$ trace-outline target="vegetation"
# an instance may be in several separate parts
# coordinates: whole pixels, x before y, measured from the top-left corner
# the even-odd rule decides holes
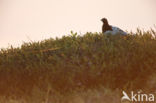
[[[23,103],[54,103],[74,103],[115,103],[120,102],[121,94],[121,90],[128,90],[126,91],[142,89],[143,90],[152,91],[156,83],[156,82],[148,82],[151,81],[156,81],[156,33],[154,30],[146,31],[142,31],[138,29],[137,33],[130,33],[126,36],[120,35],[106,35],[99,33],[86,33],[85,35],[81,36],[76,33],[71,32],[71,35],[60,38],[44,40],[39,42],[35,42],[25,43],[20,47],[16,48],[11,47],[6,49],[1,49],[0,54],[0,102],[6,101],[6,98],[11,98],[11,100],[19,100],[19,102],[22,97],[26,102]],[[113,98],[117,98],[115,102]],[[90,100],[91,102],[86,102]],[[101,97],[97,96],[101,95]],[[95,100],[91,99],[95,98]]]

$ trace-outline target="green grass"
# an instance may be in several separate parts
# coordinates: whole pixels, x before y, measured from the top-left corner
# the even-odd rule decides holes
[[[145,32],[138,30],[133,36],[131,32],[127,36],[117,35],[106,35],[99,33],[87,33],[81,37],[75,33],[71,32],[71,35],[60,38],[52,38],[38,42],[25,43],[20,47],[16,48],[10,47],[6,49],[1,49],[0,54],[0,96],[3,97],[3,96],[17,98],[25,97],[26,98],[30,98],[34,95],[44,95],[46,98],[47,92],[49,95],[53,91],[55,91],[56,95],[59,95],[57,99],[61,99],[65,101],[63,96],[67,95],[67,99],[70,94],[76,93],[73,91],[83,91],[87,93],[88,90],[97,90],[100,88],[105,88],[111,91],[121,90],[132,90],[145,89],[151,91],[156,84],[152,84],[153,86],[149,86],[149,79],[152,74],[154,75],[151,79],[156,78],[156,59],[156,32],[152,30]],[[66,103],[64,102],[57,102],[60,103]],[[81,103],[86,103],[84,102],[78,102]],[[79,92],[78,95],[82,92]]]

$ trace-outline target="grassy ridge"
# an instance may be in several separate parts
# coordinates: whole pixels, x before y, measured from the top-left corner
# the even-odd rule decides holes
[[[89,89],[96,89],[101,87],[108,88],[111,90],[120,89],[142,89],[148,86],[147,82],[150,75],[156,72],[156,32],[152,30],[145,32],[138,30],[134,36],[130,34],[126,36],[116,35],[104,35],[100,33],[87,33],[81,37],[75,33],[71,32],[71,35],[60,38],[44,40],[40,42],[36,42],[24,43],[21,47],[17,48],[11,47],[7,49],[1,49],[0,54],[0,95],[6,95],[11,96],[13,93],[17,95],[30,95],[36,87],[43,91],[46,91],[48,87],[49,87],[58,92],[64,94],[71,92],[78,89],[88,90]]]

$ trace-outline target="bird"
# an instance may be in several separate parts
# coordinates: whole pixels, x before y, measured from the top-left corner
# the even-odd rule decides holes
[[[110,34],[115,35],[116,34],[127,35],[127,33],[121,29],[117,27],[110,25],[109,24],[107,19],[106,18],[102,18],[101,21],[103,22],[102,31],[103,34]]]

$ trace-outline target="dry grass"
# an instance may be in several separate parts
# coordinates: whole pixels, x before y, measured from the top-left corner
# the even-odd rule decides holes
[[[119,103],[122,95],[122,90],[130,91],[132,90],[136,91],[139,89],[150,92],[155,90],[156,80],[156,38],[156,34],[153,30],[145,32],[139,31],[134,35],[130,34],[126,36],[116,35],[104,35],[100,33],[87,33],[83,36],[80,36],[72,32],[71,35],[62,37],[63,38],[50,39],[39,42],[24,43],[21,47],[17,48],[10,47],[6,49],[1,49],[0,54],[0,103]]]

